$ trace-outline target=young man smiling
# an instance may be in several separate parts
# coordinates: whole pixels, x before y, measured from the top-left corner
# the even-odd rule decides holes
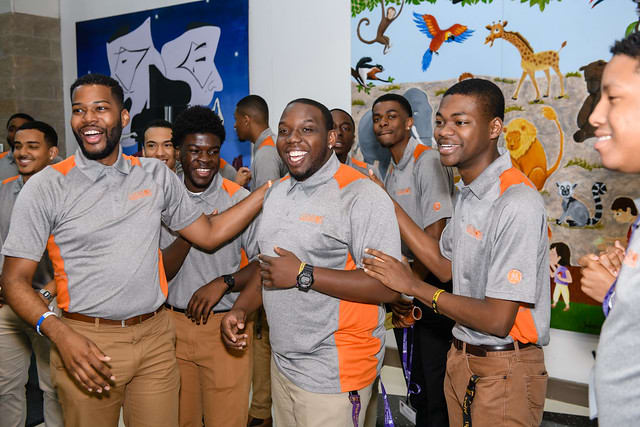
[[[157,159],[140,159],[123,155],[119,144],[122,128],[129,122],[129,113],[123,106],[123,90],[113,78],[91,73],[80,78],[70,88],[72,107],[71,127],[81,149],[76,154],[30,178],[15,204],[9,233],[2,250],[5,259],[2,286],[6,299],[16,313],[55,343],[51,358],[53,377],[63,409],[65,426],[117,426],[121,406],[124,410],[125,423],[130,425],[147,424],[174,427],[178,424],[179,375],[175,356],[174,331],[169,314],[162,309],[168,290],[159,246],[161,221],[197,246],[211,250],[241,232],[261,208],[265,188],[256,192],[224,213],[208,218],[195,205],[176,175]],[[62,318],[58,319],[31,290],[32,277],[46,246],[52,258]]]
[[[435,311],[455,320],[453,344],[448,354],[445,387],[450,426],[473,422],[473,426],[514,425],[539,425],[542,418],[547,379],[542,348],[549,340],[550,302],[548,270],[548,245],[546,215],[542,198],[528,179],[512,166],[508,152],[499,153],[497,142],[502,130],[504,111],[504,98],[499,88],[489,80],[467,79],[451,87],[444,95],[436,115],[434,136],[438,144],[441,162],[446,166],[457,167],[464,184],[457,198],[453,216],[443,232],[440,241],[424,233],[418,236],[422,250],[414,253],[442,281],[453,279],[453,293],[448,292],[416,279],[400,261],[376,250],[366,251],[375,257],[364,259],[366,272],[394,290],[414,296]]]
[[[143,157],[155,158],[165,163],[172,171],[176,172],[176,168],[178,152],[174,143],[172,127],[171,123],[165,120],[162,119],[153,121],[149,124],[144,132],[144,139],[142,151]]]
[[[17,131],[24,123],[35,120],[30,115],[23,113],[16,113],[9,118],[6,125],[7,133],[6,139],[7,145],[3,147],[5,151],[0,153],[0,182],[8,178],[15,176],[19,174],[12,150],[13,150],[13,146],[14,136]]]
[[[374,382],[380,370],[384,351],[384,309],[381,303],[397,300],[398,295],[364,273],[355,262],[364,256],[364,247],[373,246],[400,257],[400,240],[392,204],[387,195],[363,175],[340,162],[329,148],[335,141],[331,115],[324,105],[310,99],[297,99],[287,105],[279,121],[277,148],[291,175],[280,181],[268,193],[258,226],[258,242],[261,255],[260,276],[245,289],[223,321],[224,338],[232,348],[246,347],[247,336],[237,330],[244,328],[246,317],[263,303],[270,326],[270,336],[273,353],[271,373],[275,424],[283,426],[362,426]]]
[[[16,427],[25,425],[27,414],[27,404],[25,392],[31,353],[35,354],[37,365],[39,385],[44,394],[44,417],[47,426],[63,426],[62,415],[56,392],[51,381],[49,362],[50,342],[48,338],[38,335],[34,329],[17,315],[3,300],[0,291],[0,353],[2,357],[0,364],[0,410],[3,426]],[[58,154],[57,135],[54,129],[46,123],[35,121],[24,122],[15,133],[13,142],[13,153],[19,173],[17,176],[5,179],[0,186],[0,248],[8,234],[15,202],[25,183],[35,174],[39,172],[52,162]],[[32,280],[32,287],[44,300],[47,304],[51,304],[55,294],[55,285],[53,281],[53,269],[49,257],[46,252],[39,262]]]
[[[205,426],[242,426],[247,422],[251,372],[251,353],[226,349],[220,335],[220,321],[233,304],[239,292],[257,269],[257,262],[248,262],[257,256],[257,245],[254,237],[255,227],[252,223],[242,234],[212,252],[195,247],[191,249],[178,273],[170,283],[166,306],[170,309],[176,328],[176,355],[181,377],[180,400],[180,426],[201,425],[203,418]],[[192,200],[207,215],[215,210],[223,212],[248,196],[249,191],[219,175],[220,147],[225,138],[225,130],[219,117],[207,107],[195,106],[187,109],[176,118],[174,125],[174,136],[180,148],[180,159],[183,169],[184,183]],[[175,238],[163,229],[160,246],[168,246]]]
[[[355,123],[351,115],[342,109],[334,108],[331,112],[332,117],[336,134],[336,139],[332,148],[340,162],[352,167],[367,176],[369,175],[369,170],[372,170],[376,176],[380,177],[379,170],[375,167],[357,159],[349,155],[355,141]]]

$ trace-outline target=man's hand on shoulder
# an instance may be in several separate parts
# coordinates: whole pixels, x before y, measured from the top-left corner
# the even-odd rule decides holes
[[[395,258],[377,250],[368,248],[365,252],[372,257],[363,258],[364,269],[365,273],[372,277],[391,289],[406,295],[415,295],[414,285],[417,280],[409,266],[403,263]]]
[[[213,308],[219,301],[225,293],[227,289],[227,286],[221,276],[213,281],[199,288],[192,296],[187,306],[186,315],[194,322],[198,325],[201,323],[206,324]]]
[[[238,350],[243,350],[247,348],[248,342],[248,335],[244,331],[246,324],[246,313],[244,310],[232,308],[223,318],[221,324],[221,333],[224,343],[228,348]]]

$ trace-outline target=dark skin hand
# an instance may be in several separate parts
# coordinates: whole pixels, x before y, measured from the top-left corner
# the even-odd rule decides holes
[[[206,324],[213,308],[223,296],[227,290],[227,286],[222,277],[219,277],[198,289],[192,296],[188,304],[186,312],[187,317],[197,324]],[[241,291],[249,281],[252,276],[258,271],[258,262],[254,261],[233,274],[235,281],[234,291]]]
[[[439,239],[446,225],[446,219],[441,219],[428,226],[423,230],[415,223],[398,203],[392,199],[394,204],[395,211],[399,226],[402,240],[412,252],[419,261],[430,271],[437,276],[440,281],[445,282],[450,281],[452,276],[451,262],[440,254]],[[386,191],[383,183],[370,171],[370,179]]]
[[[595,300],[602,303],[607,293],[617,276],[615,275],[601,263],[598,256],[592,254],[583,256],[579,261],[579,264],[582,268],[581,272],[582,274],[580,282],[582,291]]]
[[[318,267],[314,267],[314,282],[312,287],[315,291],[344,300],[362,303],[372,304],[389,303],[398,300],[400,295],[396,292],[382,285],[377,279],[370,277],[361,269],[346,271]],[[262,283],[266,288],[286,289],[295,287],[301,261],[297,256],[291,252],[275,246],[274,250],[278,256],[274,257],[259,254]]]
[[[262,287],[259,269],[255,269],[249,281],[241,292],[234,305],[230,311],[224,316],[221,322],[221,335],[224,343],[228,348],[236,350],[243,350],[247,348],[248,335],[244,331],[245,329],[247,316],[257,310],[262,304]]]
[[[115,379],[108,365],[110,358],[101,351],[94,343],[65,324],[55,316],[49,316],[42,323],[40,329],[57,347],[67,370],[80,386],[91,392],[100,393],[104,390],[108,390]],[[31,285],[37,262],[21,258],[5,257],[2,281],[2,286],[7,302],[18,315],[34,327],[42,314],[49,310],[40,296],[33,292]]]
[[[439,297],[437,302],[438,312],[461,324],[479,331],[500,337],[506,337],[513,327],[520,303],[515,301],[495,299],[487,297],[483,300],[461,296],[443,292]],[[433,297],[438,288],[417,279],[408,267],[392,257],[374,249],[367,249],[366,252],[374,258],[364,258],[365,272],[369,275],[395,291],[416,297],[426,305],[431,306]]]

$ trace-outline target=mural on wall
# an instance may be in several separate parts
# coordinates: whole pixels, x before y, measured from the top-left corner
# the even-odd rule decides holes
[[[214,110],[224,121],[227,138],[221,149],[222,156],[230,162],[241,155],[250,158],[249,144],[239,144],[233,129],[233,114],[236,102],[248,94],[248,1],[219,0],[215,2],[203,1],[76,23],[78,76],[94,71],[109,75],[118,81],[124,90],[126,105],[133,119],[124,130],[121,144],[126,154],[136,153],[146,124],[155,119],[162,118],[172,121],[179,113],[191,105],[205,105]]]
[[[584,254],[598,251],[618,240],[625,244],[629,227],[638,214],[636,204],[640,199],[639,187],[627,176],[604,169],[594,148],[595,139],[588,118],[600,98],[600,82],[611,44],[637,25],[636,4],[631,0],[610,1],[506,0],[352,0],[352,112],[358,128],[356,155],[386,171],[390,154],[376,142],[371,123],[371,104],[378,96],[390,92],[406,95],[415,111],[413,134],[425,145],[432,145],[432,124],[443,93],[458,80],[474,77],[490,79],[502,89],[506,102],[504,131],[499,143],[510,153],[513,164],[530,178],[545,201],[553,251],[550,267],[552,314],[552,327],[597,334],[604,319],[600,305],[580,291],[580,271],[576,261]],[[367,24],[380,21],[375,43],[362,42],[374,40]],[[368,79],[368,72],[374,70],[372,76],[383,75],[382,79]]]

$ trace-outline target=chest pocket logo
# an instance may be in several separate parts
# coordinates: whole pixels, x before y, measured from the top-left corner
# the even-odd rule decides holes
[[[145,197],[148,197],[152,195],[152,191],[149,189],[146,189],[142,190],[136,191],[130,194],[129,194],[128,198],[133,201],[141,199]]]
[[[396,195],[400,196],[403,195],[407,195],[411,193],[411,189],[408,187],[404,189],[400,189],[396,191]]]
[[[302,214],[299,219],[300,221],[305,222],[317,224],[319,225],[323,223],[324,218],[325,217],[316,215],[308,214]]]
[[[479,241],[482,240],[483,234],[480,230],[476,229],[473,225],[469,224],[466,228],[466,232],[471,236],[477,240]]]

